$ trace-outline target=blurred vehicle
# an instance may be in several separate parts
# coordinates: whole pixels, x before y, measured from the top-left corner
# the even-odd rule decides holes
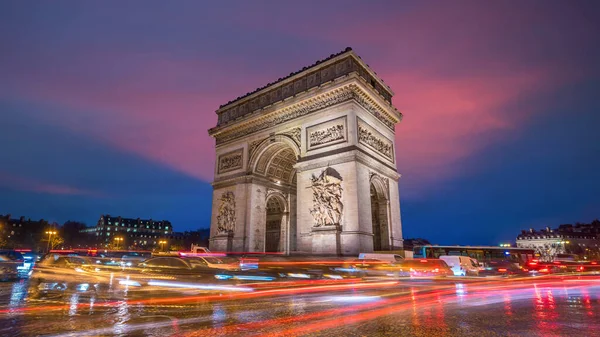
[[[40,261],[41,257],[41,255],[29,251],[27,252],[21,252],[23,256],[25,261],[28,262],[35,263]]]
[[[190,252],[195,254],[202,253],[211,253],[211,252],[207,247],[203,247],[198,245],[193,244],[192,243]]]
[[[579,258],[577,254],[556,254],[555,258],[554,256],[554,261],[563,262],[573,262],[578,261]]]
[[[27,262],[21,252],[15,250],[7,249],[2,249],[0,252],[0,256],[2,259],[0,264],[1,274],[2,279],[12,279],[22,277],[27,277],[30,272],[34,262]],[[12,274],[16,273],[16,275]]]
[[[526,262],[524,267],[528,272],[533,275],[542,274],[548,274],[556,272],[560,267],[552,265],[547,262],[539,261],[538,259],[534,259]]]
[[[208,276],[212,277],[215,273],[214,271],[201,263],[192,259],[169,256],[151,258],[143,262],[138,265],[138,270],[142,277],[142,279],[153,279],[151,278],[161,279],[195,281],[205,278]]]
[[[258,269],[259,267],[258,262],[259,264],[259,258],[241,256],[243,257],[240,257],[240,268],[241,270],[245,270]]]
[[[403,272],[407,272],[411,277],[429,277],[442,276],[442,277],[454,275],[454,273],[451,268],[447,265],[445,261],[438,259],[414,259],[412,260],[404,260],[400,265]]]
[[[361,259],[373,259],[390,263],[394,263],[403,261],[405,259],[401,256],[396,254],[373,253],[372,253],[360,253],[358,258]]]
[[[528,269],[524,269],[518,266],[514,263],[507,261],[491,261],[486,263],[483,269],[479,271],[479,276],[523,276],[528,275]]]
[[[425,258],[438,258],[441,256],[468,256],[484,263],[491,261],[510,261],[522,265],[527,261],[535,258],[535,253],[534,249],[513,247],[483,246],[449,246],[427,245],[419,245],[413,247],[413,255],[414,259]]]
[[[455,276],[478,276],[480,271],[479,263],[474,259],[467,256],[457,256],[443,255],[438,258],[445,261],[447,265],[451,268]]]
[[[93,263],[86,257],[49,253],[40,262],[35,265],[30,278],[30,282],[31,292],[34,297],[53,292],[95,292],[100,290],[101,286],[106,285],[110,282],[110,276],[99,271]]]
[[[116,251],[110,252],[107,255],[114,259],[114,261],[122,265],[129,266],[135,266],[149,258],[150,253],[146,253],[135,251]]]
[[[189,257],[184,257],[192,263],[200,265],[204,267],[222,270],[227,270],[236,271],[241,269],[239,260],[231,257],[223,256],[197,256],[196,255]]]
[[[19,272],[17,269],[17,265],[14,261],[3,255],[0,255],[0,280],[5,281],[16,279],[19,277]]]
[[[377,259],[373,258],[359,258],[349,261],[348,261],[341,266],[332,268],[334,271],[339,272],[345,273],[349,275],[360,277],[369,276],[376,276],[391,275],[392,269],[394,269],[391,263]]]

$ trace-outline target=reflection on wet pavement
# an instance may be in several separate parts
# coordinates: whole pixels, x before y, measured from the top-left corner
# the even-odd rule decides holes
[[[275,284],[271,287],[257,286],[252,292],[182,291],[171,289],[142,291],[119,287],[108,288],[105,292],[82,291],[35,298],[30,296],[31,286],[28,280],[0,284],[0,336],[35,336],[39,335],[68,336],[203,336],[292,335],[371,336],[385,335],[396,336],[563,336],[567,335],[600,336],[600,284],[597,277],[564,276],[557,277],[499,280],[359,280],[351,282],[331,280],[326,283],[306,284]],[[242,286],[253,288],[252,284]]]

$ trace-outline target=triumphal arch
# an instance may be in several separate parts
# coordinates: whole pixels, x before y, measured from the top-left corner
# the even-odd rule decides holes
[[[215,251],[270,252],[351,255],[363,252],[402,249],[402,234],[395,150],[395,125],[403,116],[392,104],[393,92],[351,49],[347,49],[225,104],[216,111],[218,118],[217,126],[208,131],[216,140],[216,161],[213,188],[210,248]]]

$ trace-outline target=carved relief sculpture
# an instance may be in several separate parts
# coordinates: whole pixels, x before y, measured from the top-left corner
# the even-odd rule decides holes
[[[235,198],[233,192],[225,192],[220,199],[221,203],[219,207],[219,211],[217,217],[217,234],[224,234],[233,233],[235,226],[236,221],[235,212]]]
[[[321,145],[330,142],[342,139],[344,138],[344,125],[334,125],[334,126],[321,130],[314,131],[310,135],[310,145],[313,146]]]
[[[313,194],[313,207],[310,212],[314,219],[314,227],[333,226],[340,224],[343,211],[343,204],[341,200],[342,196],[341,177],[329,174],[331,169],[327,168],[317,177],[313,175],[311,179],[311,187]]]
[[[306,129],[307,135],[307,150],[310,150],[343,142],[347,140],[347,136],[346,117],[339,118],[311,126]]]
[[[389,159],[393,162],[393,146],[391,141],[390,141],[378,132],[372,129],[367,125],[359,119],[358,122],[358,138],[359,142],[365,144]]]
[[[301,128],[297,127],[292,129],[285,133],[287,134],[291,137],[292,137],[298,146],[300,146],[301,142]]]
[[[235,151],[224,154],[219,157],[218,173],[222,173],[242,168],[243,163],[242,162],[243,152],[243,148]]]

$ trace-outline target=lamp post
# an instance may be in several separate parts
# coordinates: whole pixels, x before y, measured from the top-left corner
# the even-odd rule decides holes
[[[123,238],[121,237],[115,237],[114,239],[117,243],[117,251],[120,247],[120,244],[123,240]]]
[[[161,246],[161,251],[164,251],[164,245],[168,242],[164,240],[160,240],[159,243]]]
[[[51,236],[57,234],[57,232],[55,231],[47,231],[44,233],[48,234],[47,253],[48,252],[50,251],[50,248]]]

